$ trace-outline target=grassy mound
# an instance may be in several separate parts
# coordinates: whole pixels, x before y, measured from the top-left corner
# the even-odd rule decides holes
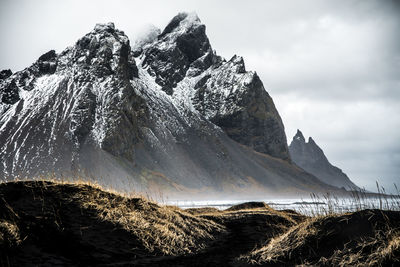
[[[275,266],[313,265],[326,266],[370,265],[394,266],[400,263],[400,211],[366,210],[345,214],[314,217],[306,217],[292,210],[278,211],[261,202],[244,203],[222,211],[212,208],[189,209],[185,210],[172,206],[162,206],[140,197],[129,197],[103,190],[99,187],[81,183],[64,183],[44,181],[20,181],[0,184],[0,266],[183,266],[247,266],[252,265]]]
[[[288,213],[277,211],[269,207],[264,202],[259,202],[255,205],[249,204],[244,204],[242,209],[237,207],[220,211],[213,208],[201,208],[197,211],[190,209],[189,211],[200,218],[208,219],[226,227],[229,233],[217,242],[214,246],[210,246],[207,250],[194,255],[174,258],[170,260],[166,260],[161,264],[156,266],[237,266],[238,263],[236,259],[239,256],[250,252],[256,247],[285,232],[293,226],[296,225],[299,218],[305,219],[305,217],[295,213]]]
[[[228,211],[246,210],[249,209],[262,209],[271,210],[271,208],[264,202],[246,202],[239,204],[235,205],[225,210]]]
[[[202,207],[198,208],[191,208],[185,209],[185,211],[195,215],[206,214],[212,214],[219,213],[223,212],[217,209],[218,208],[208,207]]]
[[[183,255],[194,253],[202,250],[210,243],[226,232],[225,227],[210,220],[194,216],[175,207],[163,207],[142,198],[129,198],[116,194],[104,191],[99,188],[83,184],[66,184],[47,182],[24,181],[0,184],[0,241],[1,265],[23,265],[27,263],[40,265],[44,263],[85,264],[93,265],[97,263],[113,262],[120,259],[147,257],[153,255]]]
[[[341,215],[332,215],[312,218],[308,219],[281,235],[273,239],[266,245],[259,249],[255,250],[248,255],[241,258],[242,261],[247,263],[268,266],[295,265],[343,266],[356,265],[376,266],[383,265],[391,265],[397,262],[400,264],[400,241],[399,237],[400,223],[400,213],[395,211],[369,210],[362,211]]]

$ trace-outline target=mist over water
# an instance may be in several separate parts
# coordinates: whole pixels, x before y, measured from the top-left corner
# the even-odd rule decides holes
[[[370,197],[358,199],[353,197],[341,198],[336,197],[330,198],[288,198],[262,199],[256,201],[264,202],[272,208],[278,210],[293,210],[305,215],[323,215],[335,213],[341,213],[352,212],[364,209],[374,209],[397,210],[400,208],[400,196],[391,196],[387,197]],[[197,201],[187,200],[171,201],[166,203],[170,205],[175,205],[183,209],[194,208],[200,208],[211,207],[220,210],[224,210],[241,203],[255,201],[253,200],[233,200],[205,200]]]

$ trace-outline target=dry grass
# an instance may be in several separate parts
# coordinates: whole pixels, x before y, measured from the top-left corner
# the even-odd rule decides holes
[[[107,192],[126,197],[141,197],[146,199],[150,199],[145,193],[139,192],[132,190],[132,186],[128,185],[126,190],[122,190],[115,185],[109,183],[106,185],[100,183],[99,180],[89,175],[85,175],[79,174],[67,176],[61,175],[57,175],[53,173],[51,173],[44,175],[40,175],[33,178],[29,178],[21,176],[16,176],[9,180],[4,178],[0,180],[0,184],[3,184],[19,182],[26,182],[35,183],[39,186],[46,186],[53,183],[59,185],[84,186],[88,186]]]
[[[289,214],[271,209],[264,203],[249,203],[224,211],[209,209],[186,211],[174,206],[159,205],[143,197],[131,197],[104,189],[98,185],[84,181],[19,181],[0,184],[0,265],[23,265],[31,263],[35,266],[62,260],[65,264],[89,265],[121,263],[123,265],[134,265],[140,263],[163,261],[176,257],[178,263],[181,256],[189,263],[204,262],[224,262],[228,259],[234,260],[238,255],[249,252],[256,246],[285,231],[290,227],[296,224],[301,215],[294,213]],[[176,266],[176,262],[172,262],[163,266]]]
[[[213,214],[219,214],[224,212],[216,208],[210,207],[201,207],[199,208],[191,208],[185,209],[185,212],[187,212],[194,215],[198,215]]]
[[[394,262],[399,261],[399,241],[400,213],[393,211],[369,210],[359,211],[359,212],[344,214],[334,214],[310,218],[290,229],[285,233],[272,239],[264,246],[251,252],[247,255],[242,256],[240,260],[249,264],[278,266],[284,263],[290,265],[353,266],[377,266],[384,265],[385,262]]]
[[[146,248],[151,252],[156,251],[160,251],[166,255],[179,255],[193,253],[205,248],[207,243],[213,240],[215,236],[226,231],[223,227],[209,220],[196,217],[175,207],[169,206],[161,206],[143,198],[129,198],[119,195],[103,193],[104,191],[87,188],[72,196],[78,200],[85,209],[94,209],[101,219],[121,226],[124,229],[135,234]]]
[[[241,266],[256,265],[275,266],[290,265],[349,266],[385,266],[400,263],[400,212],[387,210],[361,210],[350,213],[337,213],[333,207],[309,217],[290,210],[277,211],[263,202],[251,202],[240,204],[224,210],[212,208],[189,209],[183,210],[175,206],[160,205],[134,192],[119,193],[111,188],[105,189],[93,181],[81,179],[68,180],[48,179],[47,180],[23,181],[0,183],[0,266],[6,266],[30,264],[36,265],[51,264],[61,260],[64,264],[81,265],[112,264],[118,262],[124,265],[149,264],[157,262],[158,266],[197,266],[201,263],[215,265]],[[358,196],[354,202],[360,204],[362,198]],[[330,197],[333,206],[337,198]],[[383,199],[381,207],[385,207]]]
[[[134,241],[136,248],[144,247],[146,255],[185,255],[199,252],[226,232],[225,227],[207,219],[195,216],[176,207],[159,205],[141,196],[128,197],[111,189],[105,189],[95,183],[78,180],[72,181],[46,180],[24,181],[0,183],[0,247],[8,250],[20,248],[21,240],[19,227],[24,228],[24,238],[43,239],[41,230],[36,231],[29,225],[50,225],[52,231],[62,235],[65,229],[69,231],[76,231],[73,235],[82,236],[82,229],[92,228],[94,223],[102,231],[110,235],[108,238],[113,239],[112,228],[125,232],[128,239]],[[107,237],[105,236],[98,243],[107,243]],[[84,227],[75,225],[85,223]],[[83,243],[84,239],[75,242]],[[91,235],[97,233],[87,232]]]
[[[19,231],[18,226],[10,222],[4,220],[0,220],[0,248],[3,247],[9,247],[16,246],[21,243],[20,235]]]
[[[356,245],[352,246],[346,243],[342,250],[335,250],[331,257],[327,258],[324,257],[319,260],[318,264],[322,265],[339,266],[383,266],[393,264],[395,263],[400,264],[400,235],[399,231],[393,231],[389,230],[388,232],[377,232],[375,236],[359,240]]]
[[[363,189],[347,192],[347,194],[337,195],[331,193],[319,194],[310,193],[312,205],[306,204],[300,206],[299,211],[303,214],[314,217],[323,215],[342,214],[348,212],[353,212],[368,209],[393,210],[400,211],[400,193],[395,183],[394,188],[396,193],[392,194],[387,193],[384,187],[379,186],[378,182],[376,182],[377,190],[378,193],[370,193]],[[323,203],[321,204],[314,204],[316,203]]]

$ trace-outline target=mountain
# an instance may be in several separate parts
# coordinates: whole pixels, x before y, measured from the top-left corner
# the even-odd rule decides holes
[[[243,59],[237,55],[226,61],[211,48],[204,26],[195,14],[179,13],[162,31],[151,27],[148,34],[136,41],[132,50],[128,38],[123,31],[116,29],[113,23],[99,24],[90,32],[59,54],[52,50],[42,56],[28,68],[14,73],[7,71],[2,72],[0,84],[0,178],[9,179],[16,177],[34,177],[51,173],[57,177],[73,175],[80,175],[85,179],[92,177],[102,184],[111,185],[115,188],[152,192],[165,192],[169,194],[195,196],[205,193],[232,197],[232,193],[255,196],[283,192],[287,193],[336,190],[291,163],[282,121],[272,99],[267,92],[256,72],[246,70]]]
[[[314,175],[318,178],[325,183],[338,187],[348,189],[359,189],[359,187],[355,185],[343,171],[337,167],[330,164],[323,151],[315,142],[310,136],[307,143],[301,131],[297,129],[297,132],[292,141],[289,147],[290,154],[293,162],[308,172]]]

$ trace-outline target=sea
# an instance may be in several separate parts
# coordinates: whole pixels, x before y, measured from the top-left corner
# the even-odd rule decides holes
[[[224,210],[241,203],[257,201],[258,202],[264,202],[272,208],[279,210],[292,210],[305,215],[323,215],[335,213],[340,213],[353,212],[358,210],[369,209],[400,210],[400,196],[393,196],[389,197],[371,197],[359,199],[353,198],[327,198],[317,199],[313,198],[289,199],[288,198],[282,199],[242,200],[208,200],[196,201],[190,200],[168,201],[167,205],[174,205],[183,209],[194,208],[212,207],[220,210]]]

